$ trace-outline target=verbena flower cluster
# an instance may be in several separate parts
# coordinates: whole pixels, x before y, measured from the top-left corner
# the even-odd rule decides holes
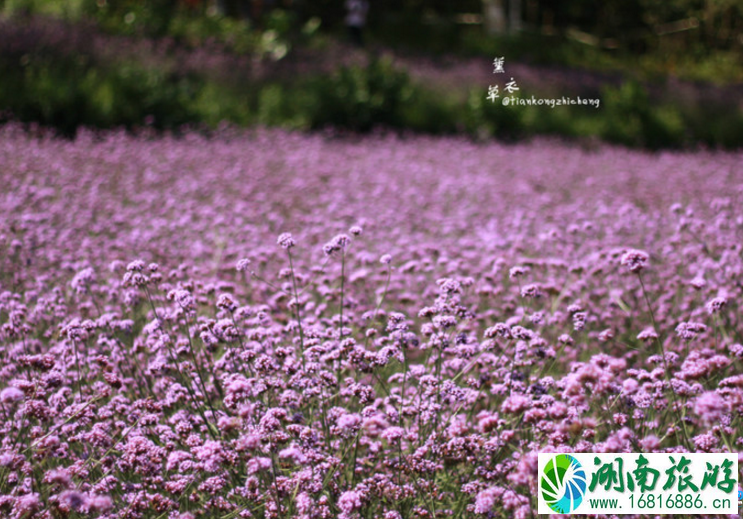
[[[537,452],[739,452],[743,443],[743,346],[739,303],[743,289],[743,155],[710,152],[646,154],[605,147],[590,152],[548,141],[513,146],[479,145],[457,139],[371,137],[353,142],[273,131],[205,136],[137,138],[118,133],[82,134],[74,142],[31,136],[8,126],[0,132],[0,414],[0,517],[139,519],[532,517],[536,510]]]

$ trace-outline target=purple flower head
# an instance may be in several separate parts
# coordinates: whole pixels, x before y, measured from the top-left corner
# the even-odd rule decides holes
[[[24,393],[20,389],[11,386],[3,389],[0,393],[0,400],[5,404],[10,404],[21,401],[24,397]]]
[[[708,433],[695,436],[692,439],[697,450],[703,452],[711,452],[719,443],[719,439],[712,434]]]
[[[290,249],[296,245],[296,241],[290,233],[282,233],[277,240],[277,244],[284,249]]]
[[[522,340],[530,340],[536,336],[534,332],[521,326],[513,326],[510,330],[511,336],[517,339]]]
[[[309,514],[312,509],[314,505],[312,498],[305,492],[300,492],[297,496],[295,501],[297,510],[300,514]]]
[[[497,337],[510,338],[511,336],[511,329],[507,324],[503,323],[498,323],[491,327],[490,327],[485,330],[484,335],[487,338],[493,338]]]
[[[175,301],[182,309],[189,311],[195,310],[195,300],[191,293],[186,290],[181,289],[177,289],[169,292],[167,296],[169,300]]]
[[[304,464],[307,460],[307,458],[299,447],[295,445],[292,445],[284,449],[279,452],[279,459],[286,460],[290,460],[297,464]]]
[[[694,404],[694,411],[703,421],[709,424],[715,424],[720,422],[724,414],[728,413],[728,406],[724,399],[715,391],[708,391],[698,396]]]
[[[573,316],[573,326],[576,331],[584,330],[588,316],[586,312],[576,312]]]
[[[177,470],[181,462],[192,459],[192,455],[188,452],[179,450],[169,453],[166,464],[166,470],[171,471]]]
[[[123,284],[127,287],[139,287],[147,285],[149,281],[148,275],[143,274],[143,270],[145,269],[145,262],[141,260],[135,260],[128,265],[123,278]]]
[[[341,510],[343,512],[347,514],[351,514],[352,512],[361,508],[362,506],[362,496],[358,492],[351,490],[352,491],[347,491],[342,494],[341,495],[338,501],[338,506]]]
[[[203,446],[194,448],[193,451],[199,461],[204,462],[204,468],[206,471],[213,472],[217,471],[219,467],[225,460],[224,451],[220,442],[210,440],[205,442]]]
[[[113,507],[113,501],[109,496],[105,495],[95,495],[90,498],[88,502],[88,506],[92,512],[108,513]]]
[[[682,322],[676,327],[676,331],[679,336],[685,341],[689,341],[695,338],[699,334],[705,332],[707,329],[706,325],[701,323],[691,322]]]
[[[654,435],[649,435],[642,439],[638,442],[640,446],[644,452],[653,452],[657,450],[660,446],[660,441],[658,437]]]
[[[700,290],[706,286],[707,284],[706,280],[700,275],[701,276],[697,276],[690,281],[689,284],[693,287],[698,290]]]
[[[395,426],[389,427],[382,432],[381,437],[390,442],[395,442],[399,440],[404,436],[405,432],[403,428]]]
[[[342,234],[334,237],[330,242],[326,243],[323,247],[323,251],[326,256],[330,256],[336,252],[345,250],[351,242],[351,240],[346,234]]]
[[[649,259],[649,255],[644,251],[635,249],[631,249],[624,253],[621,259],[621,264],[627,268],[632,272],[639,272],[645,268]]]
[[[244,272],[248,271],[251,261],[246,258],[242,258],[244,259],[240,259],[237,263],[236,268],[238,272]]]
[[[145,262],[142,260],[138,259],[131,262],[127,265],[126,270],[129,272],[141,272],[144,270],[145,266]]]
[[[238,306],[234,299],[232,295],[227,293],[223,293],[218,297],[217,306],[219,308],[230,312],[234,312],[238,307]]]
[[[716,297],[711,300],[705,304],[706,309],[709,314],[715,314],[721,312],[722,308],[726,306],[728,302],[727,298],[723,297]]]
[[[76,490],[70,490],[63,492],[60,496],[59,501],[65,508],[69,510],[76,511],[83,507],[87,501],[86,497],[83,494]]]
[[[523,395],[513,394],[506,398],[502,403],[501,408],[504,413],[508,413],[515,414],[525,410],[531,407],[531,399]]]
[[[433,317],[433,324],[438,328],[443,329],[447,329],[456,326],[457,322],[456,318],[454,316],[444,315],[438,315]]]
[[[358,428],[361,423],[361,415],[353,413],[355,414],[344,414],[339,417],[337,421],[337,425],[342,431],[355,432]]]
[[[499,496],[503,494],[501,490],[499,493],[498,489],[492,487],[478,493],[475,500],[475,506],[474,511],[478,514],[488,514],[492,512],[499,501]]]
[[[444,278],[436,281],[439,286],[439,292],[441,295],[448,296],[454,294],[458,294],[462,292],[462,286],[460,282],[456,280],[448,278]]]
[[[95,271],[91,268],[86,268],[77,273],[71,282],[72,288],[79,294],[87,293],[89,286],[95,279]]]
[[[46,473],[44,477],[44,482],[58,485],[64,488],[69,488],[72,484],[72,480],[70,474],[68,470],[63,468],[58,469],[53,469]]]
[[[652,341],[657,339],[658,335],[653,328],[647,328],[639,333],[637,336],[637,339],[646,342]]]
[[[27,513],[29,516],[33,514],[41,508],[41,503],[38,493],[30,493],[32,494],[27,494],[18,498],[15,504],[15,508],[17,511],[19,517],[25,517]]]
[[[524,298],[538,298],[542,295],[541,291],[541,287],[537,284],[530,284],[525,286],[521,290],[521,296]]]

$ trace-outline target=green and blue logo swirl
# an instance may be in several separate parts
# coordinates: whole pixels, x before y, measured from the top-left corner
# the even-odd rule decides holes
[[[575,457],[565,454],[560,454],[553,457],[545,466],[540,482],[540,488],[546,504],[555,512],[565,514],[573,512],[582,502],[586,491],[587,483],[586,473]]]

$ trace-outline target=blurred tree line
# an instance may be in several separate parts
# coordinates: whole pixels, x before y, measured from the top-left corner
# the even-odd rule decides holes
[[[496,35],[525,31],[546,34],[564,35],[594,46],[642,52],[666,45],[682,49],[701,48],[740,51],[743,47],[743,0],[606,0],[599,2],[588,0],[463,0],[456,2],[449,0],[370,0],[368,28],[373,34],[423,39],[440,37],[448,44],[456,44],[458,35],[474,26],[482,26],[484,34]],[[111,18],[131,24],[133,16],[151,35],[166,34],[173,19],[184,16],[199,17],[220,16],[249,23],[260,30],[274,11],[282,10],[298,31],[310,19],[320,20],[324,30],[342,29],[345,13],[343,0],[0,0],[2,10],[37,12],[56,5],[58,10],[102,18]]]

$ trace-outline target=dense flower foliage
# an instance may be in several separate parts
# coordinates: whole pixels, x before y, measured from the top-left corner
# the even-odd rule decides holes
[[[531,517],[535,510],[537,452],[739,451],[743,442],[743,341],[739,319],[743,277],[743,155],[707,152],[650,155],[606,147],[588,151],[545,141],[511,147],[452,139],[372,137],[358,141],[273,132],[153,138],[82,134],[73,142],[27,135],[7,127],[0,134],[0,367],[0,516],[16,519],[65,518],[149,519]]]

